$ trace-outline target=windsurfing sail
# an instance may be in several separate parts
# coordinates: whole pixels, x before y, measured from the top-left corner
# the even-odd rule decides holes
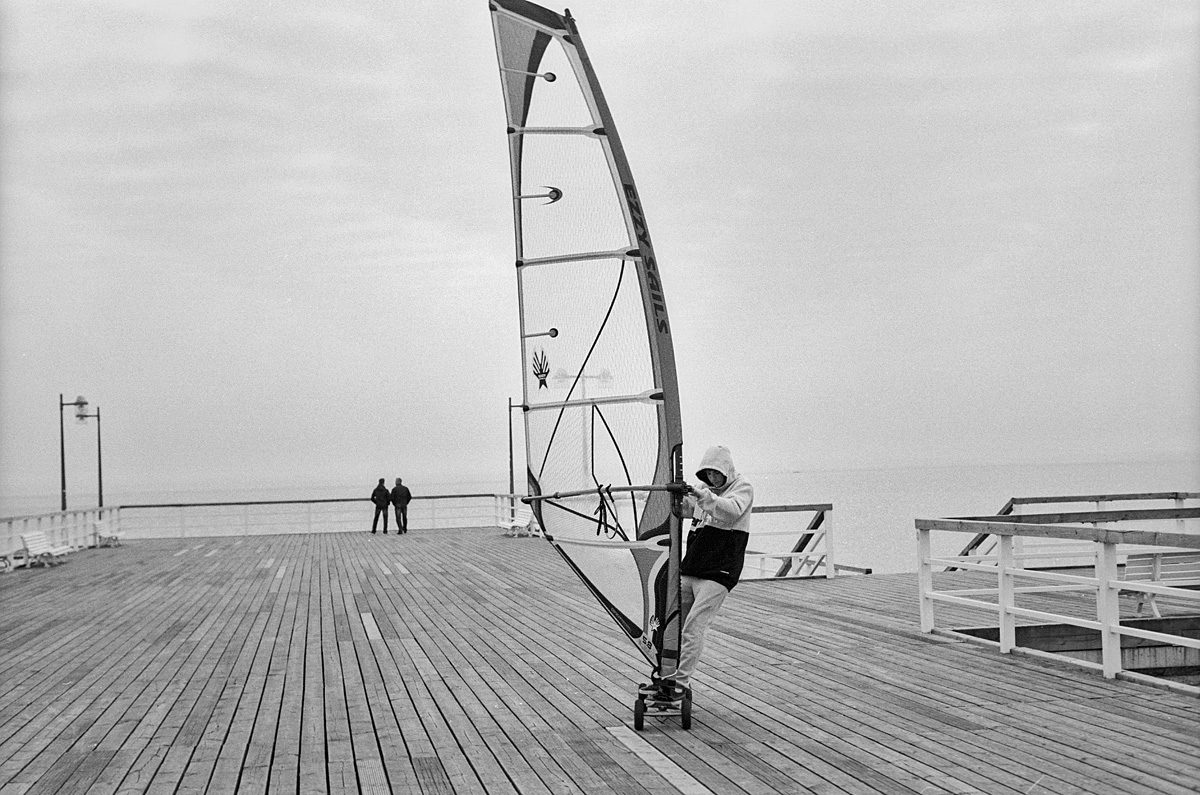
[[[547,538],[661,677],[675,673],[679,648],[680,489],[682,482],[682,432],[671,332],[656,258],[628,161],[573,18],[522,0],[492,0],[490,6],[508,124],[523,368],[523,397],[530,501]]]

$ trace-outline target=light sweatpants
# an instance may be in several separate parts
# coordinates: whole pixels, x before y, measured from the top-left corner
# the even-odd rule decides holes
[[[685,575],[681,579],[681,612],[683,620],[680,656],[680,661],[674,678],[677,683],[686,687],[691,687],[690,679],[703,652],[705,634],[709,625],[719,610],[730,591],[724,586],[714,581]]]

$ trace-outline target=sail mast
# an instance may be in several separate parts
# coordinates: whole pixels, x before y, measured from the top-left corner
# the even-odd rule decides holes
[[[641,202],[633,180],[632,171],[609,107],[575,21],[568,8],[565,18],[582,67],[592,100],[609,144],[605,149],[627,208],[626,220],[630,237],[636,243],[639,261],[637,271],[646,313],[646,325],[655,375],[665,397],[659,407],[661,428],[655,483],[682,483],[682,428],[673,345],[658,265]],[[667,492],[650,497],[669,503],[668,526],[669,545],[664,605],[678,607],[682,541],[680,494]],[[660,652],[660,674],[672,675],[677,667],[682,628],[679,614],[668,610],[663,617],[663,643]],[[654,532],[654,528],[639,527],[639,536]],[[643,516],[652,515],[648,510]]]

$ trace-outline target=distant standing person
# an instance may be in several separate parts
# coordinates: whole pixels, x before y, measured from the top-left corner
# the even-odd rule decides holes
[[[407,507],[412,498],[411,493],[407,486],[402,485],[402,479],[397,477],[395,481],[395,485],[390,493],[390,499],[395,511],[397,528],[397,533],[407,533]]]
[[[388,534],[388,522],[389,518],[387,509],[390,502],[390,496],[384,478],[380,478],[376,487],[372,493],[371,499],[375,506],[375,510],[371,533],[375,534],[381,513],[383,517],[383,534]]]

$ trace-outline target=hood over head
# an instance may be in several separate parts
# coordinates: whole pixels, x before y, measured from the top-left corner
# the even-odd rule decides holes
[[[719,445],[710,447],[705,451],[697,471],[697,477],[699,477],[699,472],[706,469],[716,470],[724,475],[726,479],[726,485],[734,480],[737,474],[735,470],[730,450],[724,446]]]

